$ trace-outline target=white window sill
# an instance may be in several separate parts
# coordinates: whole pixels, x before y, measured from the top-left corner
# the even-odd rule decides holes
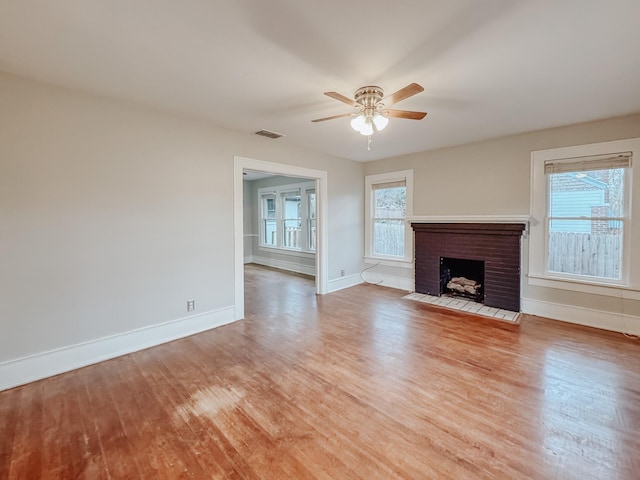
[[[281,254],[305,258],[315,258],[315,252],[290,249],[278,247],[259,246],[260,251],[268,252],[274,254]]]
[[[621,285],[586,282],[582,282],[578,280],[528,274],[528,283],[529,285],[573,291],[584,293],[621,298],[625,299],[640,300],[640,290],[634,287],[627,285]]]
[[[413,260],[408,260],[400,259],[396,260],[385,257],[364,257],[365,264],[379,264],[379,265],[396,267],[400,268],[413,269]]]

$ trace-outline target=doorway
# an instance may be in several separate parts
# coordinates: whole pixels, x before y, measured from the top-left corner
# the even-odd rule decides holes
[[[328,289],[327,279],[328,265],[327,249],[328,245],[327,214],[327,172],[323,171],[269,162],[236,156],[234,160],[234,290],[234,315],[236,320],[244,318],[244,260],[243,189],[243,174],[245,170],[277,175],[290,176],[308,179],[316,181],[316,263],[315,267],[316,289],[317,294],[325,294]]]

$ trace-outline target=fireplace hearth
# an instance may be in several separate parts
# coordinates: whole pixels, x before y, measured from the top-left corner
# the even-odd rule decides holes
[[[450,277],[446,282],[447,286],[452,278],[463,277],[480,285],[479,301],[486,306],[518,312],[520,311],[520,275],[521,237],[526,224],[514,223],[411,223],[415,236],[415,292],[437,296],[452,293],[443,289],[443,274],[441,267],[444,261]],[[471,272],[461,273],[459,269],[461,262],[468,262],[465,268],[470,268]],[[461,284],[464,291],[466,281],[458,282],[458,291]],[[482,276],[478,273],[480,265],[484,266]]]

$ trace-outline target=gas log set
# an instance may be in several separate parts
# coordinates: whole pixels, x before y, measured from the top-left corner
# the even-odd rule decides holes
[[[453,293],[458,294],[464,296],[468,296],[475,299],[480,295],[481,284],[474,280],[463,277],[452,277],[448,282],[445,287]]]

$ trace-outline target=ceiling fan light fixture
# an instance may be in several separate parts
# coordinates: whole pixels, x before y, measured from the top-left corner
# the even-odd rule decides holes
[[[365,122],[365,118],[364,114],[361,113],[351,120],[351,127],[355,130],[359,132],[364,128]]]
[[[361,135],[369,136],[373,134],[374,132],[373,123],[371,117],[366,117],[364,123],[363,127],[359,131]]]
[[[367,136],[371,135],[376,131],[380,131],[386,127],[389,119],[376,112],[373,116],[369,113],[362,112],[351,120],[351,127],[363,135]]]
[[[373,123],[375,126],[377,131],[382,131],[388,125],[389,121],[388,117],[385,116],[379,113],[375,113],[372,119]]]

